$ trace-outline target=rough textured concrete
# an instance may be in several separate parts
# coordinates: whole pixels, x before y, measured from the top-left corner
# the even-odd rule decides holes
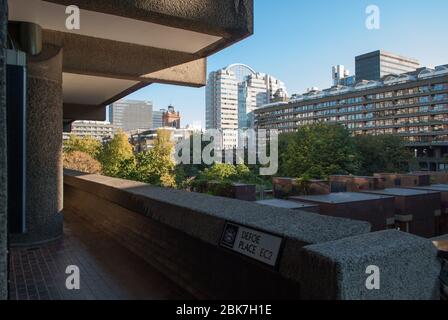
[[[62,51],[59,47],[46,46],[39,56],[28,58],[28,89],[27,128],[27,154],[26,158],[27,182],[26,208],[27,212],[27,232],[22,235],[11,235],[11,245],[35,243],[50,240],[62,236],[62,190],[63,186],[62,169],[62,80]]]
[[[142,183],[97,175],[88,175],[76,176],[76,173],[65,170],[64,183],[95,194],[135,212],[139,212],[151,218],[181,230],[204,241],[215,244],[219,242],[224,220],[260,229],[308,244],[324,242],[365,233],[370,231],[369,223],[325,216],[304,212],[298,215],[296,211],[260,205],[259,204],[218,197],[213,197],[208,195],[155,187]],[[191,215],[192,220],[186,221],[187,215]],[[180,209],[173,211],[173,207]],[[165,207],[171,209],[164,211]]]
[[[162,49],[98,38],[49,30],[43,30],[43,39],[44,43],[64,48],[63,65],[63,72],[76,73],[90,75],[152,82],[143,76],[178,65],[193,61],[199,58],[197,55]]]
[[[7,0],[0,0],[0,299],[6,299],[7,295],[7,213],[7,177],[6,128],[6,74],[6,56],[7,22]]]
[[[430,241],[408,234],[393,230],[367,234],[337,241],[305,247],[301,254],[303,265],[300,275],[303,292],[308,299],[378,300],[423,300],[438,299],[440,264],[437,258],[437,250]],[[366,271],[367,267],[372,265],[378,266],[380,271],[380,290],[367,290],[366,281],[369,275]]]
[[[48,1],[64,5],[76,5],[83,9],[94,11],[136,19],[209,34],[217,35],[225,37],[230,37],[230,33],[235,33],[239,35],[253,32],[253,0],[178,0],[174,1],[170,0],[123,0],[119,1],[101,0],[50,0]]]

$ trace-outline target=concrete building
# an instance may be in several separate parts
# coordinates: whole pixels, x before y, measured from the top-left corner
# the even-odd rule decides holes
[[[109,112],[110,121],[114,126],[126,132],[137,130],[143,130],[152,128],[153,120],[153,107],[152,103],[147,101],[129,100],[121,100],[114,103],[110,106],[110,114]]]
[[[152,83],[163,83],[199,87],[204,86],[206,79],[206,57],[252,34],[253,3],[249,0],[236,2],[228,0],[218,2],[194,0],[186,1],[180,10],[176,2],[148,0],[138,1],[116,1],[112,4],[105,0],[78,1],[50,0],[0,0],[0,124],[0,173],[0,297],[5,299],[8,274],[6,269],[7,253],[6,240],[8,232],[5,228],[9,225],[9,246],[39,244],[52,240],[63,241],[63,193],[62,138],[63,126],[78,120],[106,121],[106,107],[135,91]],[[77,6],[80,10],[81,29],[68,29],[66,25],[66,10],[68,4]],[[15,111],[8,115],[8,119],[18,119],[21,126],[10,124],[12,129],[7,132],[6,112],[8,106]],[[8,186],[16,186],[20,192],[7,193]],[[7,201],[19,208],[14,211],[8,210]],[[12,144],[7,145],[7,138],[18,146],[12,154]],[[7,167],[7,162],[18,164],[16,168]],[[16,92],[6,100],[6,91]],[[23,201],[16,201],[18,194],[23,195]],[[8,85],[5,80],[8,69]]]
[[[169,127],[173,128],[180,129],[181,125],[181,117],[179,111],[175,111],[175,109],[173,106],[169,106],[162,116],[163,126],[165,127]]]
[[[71,134],[75,135],[79,137],[84,137],[89,136],[101,141],[108,139],[113,137],[117,129],[114,125],[109,122],[105,121],[76,121],[71,124],[71,132],[63,132],[63,138],[64,140],[68,139]]]
[[[287,95],[285,84],[269,75],[258,73],[249,66],[242,64],[232,64],[226,68],[210,73],[207,84],[206,101],[206,129],[223,129],[223,149],[231,149],[237,147],[238,144],[237,129],[244,129],[253,126],[253,114],[254,110],[263,105],[272,101],[276,98],[275,94],[280,90],[283,95]]]
[[[163,123],[163,115],[166,110],[162,109],[158,110],[153,110],[152,115],[152,124],[151,128],[154,129],[162,128],[164,126]]]
[[[232,70],[227,69],[223,69],[218,71],[210,73],[207,81],[206,96],[206,129],[218,129],[223,131],[223,136],[222,149],[234,149],[237,145],[238,113],[238,81],[236,75]]]
[[[238,128],[243,129],[252,127],[253,123],[251,116],[255,110],[261,106],[274,101],[276,97],[276,93],[283,96],[287,95],[285,84],[282,82],[269,75],[258,73],[251,74],[242,82],[238,84]]]
[[[358,81],[365,80],[369,80],[378,81],[385,76],[390,75],[398,75],[403,73],[412,72],[420,67],[420,63],[418,60],[398,55],[380,50],[361,55],[356,57],[356,78]]]
[[[415,153],[421,168],[427,170],[446,170],[444,156],[448,151],[448,64],[434,69],[422,68],[409,73],[385,76],[381,81],[362,81],[351,87],[336,86],[322,91],[314,90],[300,96],[296,96],[288,102],[269,104],[255,111],[256,121],[256,127],[264,129],[277,129],[281,132],[294,132],[299,126],[319,122],[337,123],[345,125],[354,135],[371,134],[394,134],[404,138],[407,144]]]
[[[192,136],[195,131],[190,129],[179,129],[172,127],[160,127],[162,128],[148,130],[131,134],[130,138],[130,142],[134,147],[134,151],[137,153],[147,151],[153,147],[154,142],[158,135],[158,130],[164,130],[170,132],[172,142],[176,143],[184,139],[188,139]]]

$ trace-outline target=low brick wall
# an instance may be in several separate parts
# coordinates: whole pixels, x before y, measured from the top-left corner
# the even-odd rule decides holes
[[[357,192],[369,190],[375,190],[384,189],[384,183],[381,179],[377,177],[359,176],[335,175],[329,177],[331,188],[331,192]]]
[[[65,194],[65,207],[115,238],[124,246],[144,259],[197,298],[220,299],[305,299],[310,297],[303,287],[304,272],[317,281],[320,273],[316,270],[310,272],[306,265],[306,256],[302,255],[310,245],[330,245],[338,240],[371,235],[368,223],[260,205],[255,203],[154,187],[140,183],[94,175],[83,175],[67,171],[64,178]],[[270,266],[228,249],[220,245],[224,229],[228,223],[262,232],[282,239],[277,266]],[[395,272],[406,272],[407,265],[415,258],[411,254],[407,262],[394,268]],[[422,286],[422,298],[428,298],[427,283]],[[416,269],[425,272],[429,262],[423,266],[417,263]],[[390,260],[399,248],[389,244],[395,249],[390,251]],[[383,292],[381,297],[386,298],[393,293]],[[368,244],[364,244],[363,252],[369,252]],[[398,289],[405,296],[406,286]],[[337,278],[328,280],[330,285]],[[398,233],[397,238],[403,237],[402,233]],[[417,243],[425,240],[418,238]],[[433,254],[429,249],[428,256]],[[408,243],[412,248],[412,240]]]

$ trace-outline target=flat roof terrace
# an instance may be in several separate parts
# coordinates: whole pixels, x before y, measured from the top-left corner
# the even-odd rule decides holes
[[[345,192],[340,193],[332,193],[324,195],[316,195],[294,196],[289,198],[292,200],[306,201],[304,202],[310,201],[316,203],[322,203],[337,204],[353,202],[368,201],[375,200],[391,198],[390,197],[381,195],[374,195],[365,193]]]
[[[256,203],[263,205],[274,207],[289,209],[296,210],[302,210],[309,211],[318,212],[319,208],[318,205],[315,205],[308,203],[296,201],[292,201],[277,199],[268,199],[270,200],[265,200],[257,201]]]
[[[400,188],[389,188],[381,190],[375,190],[365,191],[366,193],[371,194],[385,195],[394,196],[418,196],[432,194],[436,194],[439,192],[435,191],[430,190],[432,189],[422,190],[418,190],[426,187],[421,187],[419,188],[414,189]]]

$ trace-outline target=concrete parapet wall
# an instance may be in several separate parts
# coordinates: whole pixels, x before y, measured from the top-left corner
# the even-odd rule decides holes
[[[65,208],[85,219],[95,226],[110,234],[126,247],[144,259],[197,298],[226,299],[299,299],[309,297],[302,285],[304,273],[309,273],[309,277],[316,279],[320,271],[307,268],[307,255],[300,255],[304,247],[328,243],[331,247],[334,241],[354,237],[369,236],[370,225],[365,222],[322,216],[316,214],[272,207],[236,200],[149,186],[141,183],[95,175],[85,175],[66,170],[64,178],[64,198]],[[227,222],[283,238],[277,265],[272,267],[220,246],[221,238]],[[389,247],[394,252],[399,249],[400,243],[396,246],[392,243]],[[368,241],[359,241],[361,245],[369,246]],[[397,238],[408,237],[398,232]],[[395,264],[394,268],[406,268]],[[418,243],[423,240],[416,238]],[[330,283],[336,279],[329,279]],[[341,294],[341,298],[348,297]]]
[[[393,230],[388,230],[306,247],[302,250],[301,255],[303,266],[301,270],[301,281],[303,297],[308,299],[375,300],[424,300],[439,299],[439,283],[438,278],[441,268],[440,264],[437,258],[437,250],[430,241],[408,234]],[[375,266],[379,268],[379,289],[367,290],[366,282],[369,275],[365,272],[369,266]]]

